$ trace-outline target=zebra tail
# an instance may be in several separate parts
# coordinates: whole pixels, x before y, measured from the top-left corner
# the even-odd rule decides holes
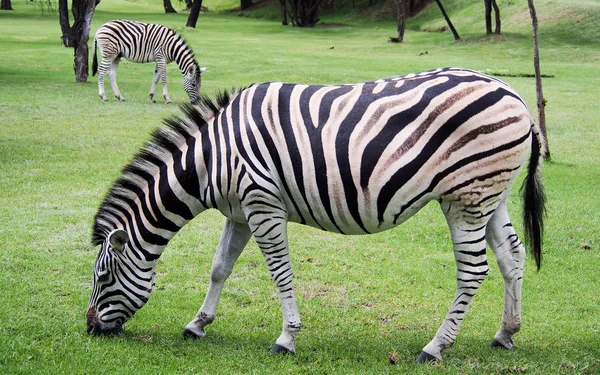
[[[546,197],[544,191],[541,170],[545,146],[539,130],[536,124],[532,120],[532,149],[526,177],[521,188],[521,192],[523,196],[524,208],[523,213],[525,236],[526,242],[535,260],[538,272],[541,266],[542,256],[542,245],[545,211],[545,205]]]
[[[98,40],[94,39],[94,54],[92,66],[92,75],[95,76],[97,72],[98,68],[97,51],[97,41]]]

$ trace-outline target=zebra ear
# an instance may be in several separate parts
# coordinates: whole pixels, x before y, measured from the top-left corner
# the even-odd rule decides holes
[[[108,241],[112,248],[121,253],[124,249],[125,244],[129,241],[129,237],[127,232],[121,229],[119,229],[112,231],[108,236]]]
[[[207,70],[209,68],[205,67],[200,67],[200,73],[201,73]]]

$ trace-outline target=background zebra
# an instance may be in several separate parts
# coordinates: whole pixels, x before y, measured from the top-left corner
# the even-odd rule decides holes
[[[99,95],[103,101],[107,100],[104,88],[104,75],[108,73],[114,95],[121,101],[125,100],[118,88],[116,81],[117,68],[121,57],[131,61],[139,63],[156,62],[156,68],[149,94],[151,101],[155,102],[154,94],[156,85],[160,79],[162,83],[164,99],[166,103],[171,103],[167,89],[167,78],[166,65],[175,60],[183,75],[183,86],[193,104],[197,103],[200,96],[201,74],[206,68],[200,68],[191,49],[183,38],[173,30],[161,25],[124,20],[115,20],[105,23],[96,31],[94,43],[93,75],[98,74],[98,81]],[[100,50],[103,59],[98,67],[96,45]]]
[[[521,294],[525,249],[512,226],[506,208],[509,191],[530,154],[524,189],[525,231],[538,267],[541,261],[544,197],[540,177],[542,142],[536,125],[521,98],[507,85],[491,77],[471,71],[449,68],[367,83],[336,86],[316,86],[275,83],[255,85],[231,95],[218,95],[216,105],[204,96],[202,102],[203,114],[188,105],[183,118],[170,119],[126,168],[107,195],[95,217],[92,243],[102,246],[95,265],[93,290],[87,312],[88,332],[99,334],[121,331],[124,323],[146,303],[154,286],[155,266],[168,241],[190,220],[207,208],[219,209],[227,218],[211,269],[211,281],[204,301],[197,315],[184,329],[184,336],[204,337],[204,327],[213,321],[223,285],[248,240],[253,236],[264,255],[268,269],[280,295],[284,327],[274,346],[273,352],[295,352],[294,339],[301,325],[294,296],[286,227],[288,220],[343,234],[368,234],[392,228],[408,219],[431,200],[438,201],[450,227],[457,267],[457,293],[447,315],[432,341],[423,348],[419,361],[441,360],[442,350],[452,345],[472,299],[488,273],[486,242],[494,252],[505,283],[504,315],[492,345],[512,349],[512,337],[521,327]]]

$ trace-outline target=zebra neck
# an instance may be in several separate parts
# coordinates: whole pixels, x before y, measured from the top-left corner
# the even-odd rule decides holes
[[[187,74],[192,66],[199,70],[199,67],[194,57],[193,52],[189,48],[185,47],[183,52],[174,55],[173,60],[178,66],[182,74]]]

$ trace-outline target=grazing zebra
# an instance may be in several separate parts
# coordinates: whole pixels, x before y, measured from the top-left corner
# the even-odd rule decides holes
[[[429,201],[438,201],[450,229],[457,266],[457,291],[448,313],[432,341],[424,347],[418,361],[441,360],[442,350],[452,345],[472,299],[488,273],[486,242],[495,254],[505,285],[504,315],[492,345],[512,349],[512,337],[521,326],[521,294],[525,249],[508,218],[507,205],[510,190],[530,154],[524,186],[525,229],[538,269],[541,261],[544,197],[540,173],[543,145],[539,131],[522,99],[502,81],[476,72],[451,67],[384,80],[351,85],[317,86],[276,83],[258,84],[231,94],[217,94],[217,104],[203,96],[200,108],[184,107],[184,117],[167,120],[165,128],[158,130],[110,189],[95,217],[92,243],[101,247],[94,269],[93,289],[87,312],[88,332],[98,334],[121,332],[124,323],[147,302],[155,283],[155,266],[168,241],[190,220],[206,209],[215,208],[227,217],[212,265],[210,286],[197,316],[183,330],[186,337],[204,337],[204,327],[213,321],[223,285],[245,245],[253,236],[264,255],[268,269],[280,296],[284,327],[272,350],[276,352],[295,352],[294,339],[301,326],[292,285],[292,276],[286,228],[289,221],[343,234],[369,234],[393,228],[412,216]]]
[[[102,25],[96,32],[94,43],[93,75],[98,74],[98,81],[99,95],[103,101],[107,101],[104,88],[104,76],[108,72],[112,89],[116,97],[121,101],[125,100],[118,88],[116,81],[116,75],[119,62],[122,56],[128,60],[139,63],[156,62],[156,67],[149,96],[152,102],[155,102],[154,93],[159,79],[162,81],[164,102],[171,103],[167,89],[167,78],[166,65],[173,61],[177,63],[184,77],[183,86],[193,104],[197,103],[200,96],[201,74],[206,68],[200,68],[195,59],[193,52],[182,36],[164,26],[125,20],[113,20]],[[97,50],[96,45],[100,50],[103,59],[98,67]]]

